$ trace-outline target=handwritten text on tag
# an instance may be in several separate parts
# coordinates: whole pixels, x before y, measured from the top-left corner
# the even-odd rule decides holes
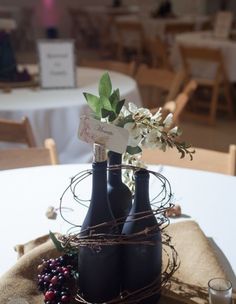
[[[82,116],[80,119],[79,131],[78,132],[78,137],[82,140],[88,143],[96,143],[103,144],[109,150],[119,153],[125,153],[129,137],[129,132],[125,129],[99,121],[93,118],[85,116]]]

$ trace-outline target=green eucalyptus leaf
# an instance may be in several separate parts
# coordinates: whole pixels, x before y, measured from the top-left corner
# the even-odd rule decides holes
[[[103,109],[105,109],[109,111],[112,111],[113,109],[111,105],[110,101],[107,97],[103,96],[102,95],[99,99],[100,103],[101,104]]]
[[[111,113],[114,113],[110,111],[103,108],[101,110],[101,117],[104,118],[108,117]]]
[[[142,149],[138,146],[135,147],[127,146],[126,152],[127,152],[131,155],[138,154],[142,152]]]
[[[114,121],[117,117],[117,116],[114,112],[110,112],[108,119],[110,123],[111,122]]]
[[[122,100],[121,100],[117,103],[115,111],[118,116],[125,102],[125,99],[124,99]]]
[[[64,249],[61,244],[58,240],[53,232],[49,231],[49,235],[57,250],[60,251],[64,251]]]
[[[99,97],[104,96],[108,98],[110,97],[112,90],[112,86],[109,74],[107,72],[103,74],[99,82]]]
[[[100,101],[98,97],[92,94],[88,93],[83,93],[84,96],[89,106],[92,110],[92,111],[96,113],[96,115],[100,116],[101,106],[101,105]]]
[[[127,116],[124,118],[124,125],[127,123],[134,122],[134,120],[131,114]]]
[[[119,89],[115,89],[117,90],[114,90],[109,98],[110,101],[114,109],[115,109],[116,106],[120,99],[120,96]]]

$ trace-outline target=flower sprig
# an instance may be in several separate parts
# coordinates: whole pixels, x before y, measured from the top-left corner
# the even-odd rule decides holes
[[[129,156],[126,155],[127,163],[133,162],[138,162],[142,165],[138,156],[142,154],[142,148],[158,148],[165,152],[167,148],[176,148],[180,155],[180,159],[188,155],[189,155],[191,161],[195,151],[191,149],[191,145],[177,140],[182,133],[178,126],[172,127],[173,121],[173,116],[171,113],[164,117],[161,108],[153,115],[148,108],[138,108],[135,104],[131,103],[128,104],[128,108],[124,106],[125,100],[120,98],[120,94],[119,89],[112,91],[112,84],[108,73],[104,73],[101,78],[99,84],[99,95],[98,97],[89,93],[83,93],[90,107],[94,113],[96,118],[101,120],[124,128],[129,131],[129,140],[126,152]]]

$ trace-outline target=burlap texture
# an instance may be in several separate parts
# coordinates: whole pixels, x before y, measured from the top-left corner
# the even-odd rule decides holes
[[[166,230],[172,237],[172,241],[178,253],[181,263],[179,268],[173,278],[170,288],[166,288],[163,292],[163,296],[159,303],[171,304],[174,303],[208,303],[207,298],[207,283],[211,277],[224,277],[225,275],[217,260],[217,259],[207,239],[196,222],[192,221],[185,221],[170,225]],[[18,245],[16,248],[21,256],[14,266],[0,278],[0,304],[7,304],[16,299],[23,299],[28,302],[21,304],[43,304],[43,296],[37,290],[37,267],[40,263],[42,258],[51,258],[61,255],[56,250],[50,239],[45,236],[30,242],[24,245]]]

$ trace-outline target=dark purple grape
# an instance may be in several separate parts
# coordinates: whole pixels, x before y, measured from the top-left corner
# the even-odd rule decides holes
[[[54,291],[50,290],[46,292],[44,296],[45,296],[45,300],[48,301],[52,301],[56,298],[55,297]]]

